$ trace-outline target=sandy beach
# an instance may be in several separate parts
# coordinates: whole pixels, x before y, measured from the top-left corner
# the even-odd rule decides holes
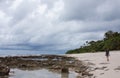
[[[66,56],[75,57],[77,59],[84,61],[86,63],[92,63],[94,64],[90,65],[94,70],[90,72],[94,74],[94,76],[92,77],[97,78],[120,78],[120,51],[110,51],[110,61],[107,61],[105,54],[105,52],[90,53],[76,54],[69,54]]]

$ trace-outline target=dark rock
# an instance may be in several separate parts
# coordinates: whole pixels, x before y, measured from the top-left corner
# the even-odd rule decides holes
[[[106,71],[110,70],[108,69],[104,70]]]
[[[82,72],[82,76],[93,76],[93,74],[88,72]]]
[[[107,68],[108,67],[104,66],[102,67],[97,67],[93,69],[95,70],[103,70]]]
[[[4,65],[0,65],[0,76],[10,75],[9,74],[10,70],[10,68]]]
[[[61,71],[63,73],[68,73],[69,72],[68,68],[62,68]]]
[[[100,75],[103,75],[105,73],[100,73]]]
[[[86,64],[91,65],[96,65],[93,63],[89,62]]]
[[[93,74],[91,73],[89,73],[88,76],[93,76]]]
[[[118,66],[118,67],[113,70],[120,70],[120,66]]]
[[[61,66],[54,65],[50,68],[55,69],[61,69]]]

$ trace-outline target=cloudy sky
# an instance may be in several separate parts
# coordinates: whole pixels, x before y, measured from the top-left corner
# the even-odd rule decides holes
[[[49,52],[54,51],[68,51],[66,50],[77,48],[84,44],[86,41],[102,39],[104,37],[104,33],[109,30],[118,31],[119,33],[120,29],[120,8],[119,10],[120,4],[120,0],[0,0],[0,49],[20,49],[41,50],[45,50]]]

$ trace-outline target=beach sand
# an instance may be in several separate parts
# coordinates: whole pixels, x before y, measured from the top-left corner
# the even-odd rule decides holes
[[[90,53],[76,54],[69,54],[66,56],[74,57],[85,62],[86,63],[92,63],[95,65],[90,65],[94,70],[90,72],[94,74],[93,78],[120,78],[120,51],[110,51],[110,61],[107,61],[105,54],[105,52]]]

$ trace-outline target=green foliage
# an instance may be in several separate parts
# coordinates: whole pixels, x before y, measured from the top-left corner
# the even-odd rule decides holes
[[[109,31],[104,34],[104,39],[103,40],[93,41],[89,41],[91,42],[86,41],[86,45],[83,46],[79,48],[74,50],[70,50],[66,52],[66,54],[79,53],[91,52],[104,51],[105,49],[116,50],[120,50],[120,33],[111,31]]]

